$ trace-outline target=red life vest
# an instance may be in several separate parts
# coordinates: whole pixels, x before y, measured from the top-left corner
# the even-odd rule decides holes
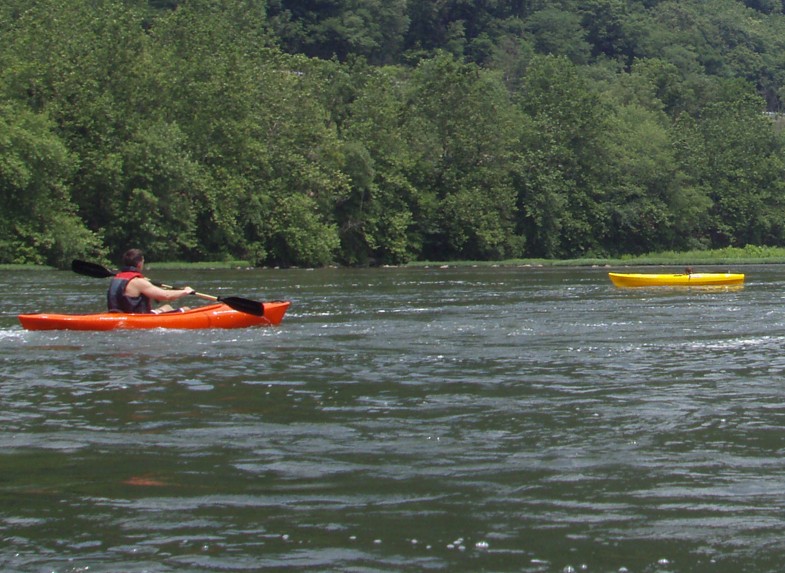
[[[132,268],[128,269],[124,269],[112,278],[107,293],[107,304],[109,312],[121,312],[139,314],[152,313],[152,303],[150,299],[144,295],[140,295],[136,297],[130,297],[125,294],[126,287],[131,280],[137,278],[144,278],[144,275]]]

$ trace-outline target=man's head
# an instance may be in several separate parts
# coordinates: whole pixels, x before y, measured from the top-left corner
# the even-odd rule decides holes
[[[144,262],[144,256],[143,252],[139,249],[130,249],[124,253],[123,258],[123,265],[127,267],[133,267],[140,268]]]

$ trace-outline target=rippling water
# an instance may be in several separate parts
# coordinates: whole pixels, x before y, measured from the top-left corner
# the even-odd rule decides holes
[[[420,571],[624,572],[781,571],[785,547],[785,375],[784,266],[745,267],[747,284],[742,290],[615,289],[603,269],[495,268],[154,272],[153,278],[190,285],[205,293],[294,301],[281,327],[227,331],[161,331],[104,333],[24,332],[15,321],[18,312],[98,310],[106,283],[68,273],[0,272],[3,302],[0,320],[0,570],[5,572]]]

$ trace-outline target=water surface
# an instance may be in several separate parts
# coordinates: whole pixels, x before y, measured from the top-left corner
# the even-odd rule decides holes
[[[229,331],[25,332],[15,322],[18,312],[101,310],[106,282],[68,273],[2,272],[0,327],[0,570],[10,572],[478,571],[781,572],[785,546],[785,372],[784,266],[743,267],[748,276],[744,289],[616,289],[607,278],[607,269],[485,268],[266,270],[156,272],[151,264],[152,278],[218,295],[293,301],[281,326]]]

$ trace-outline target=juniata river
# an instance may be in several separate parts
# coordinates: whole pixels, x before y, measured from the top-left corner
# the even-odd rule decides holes
[[[293,301],[280,327],[226,331],[26,332],[18,325],[16,314],[37,311],[88,312],[102,309],[107,281],[64,272],[0,271],[0,570],[6,573],[127,573],[292,571],[693,572],[782,572],[785,562],[785,269],[778,265],[695,269],[746,272],[747,282],[742,290],[617,289],[608,281],[607,269],[479,268],[157,271],[153,262],[147,270],[151,278],[221,296]]]

